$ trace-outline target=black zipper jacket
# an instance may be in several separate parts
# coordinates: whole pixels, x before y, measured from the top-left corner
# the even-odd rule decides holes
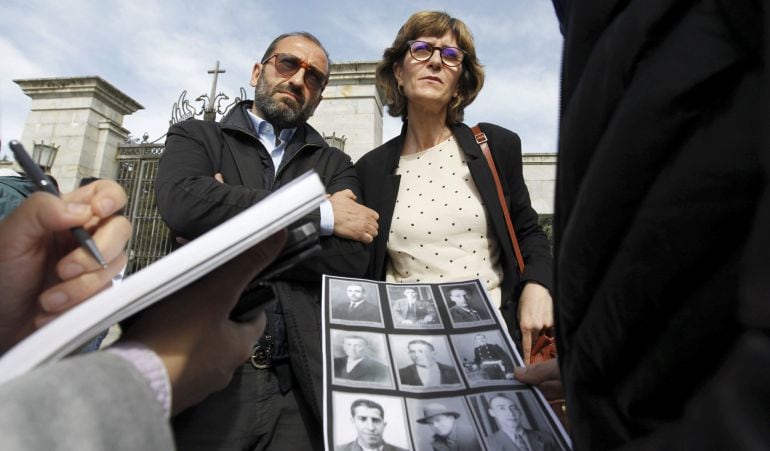
[[[244,101],[235,106],[220,122],[190,120],[175,124],[169,130],[164,153],[161,159],[156,180],[157,203],[162,217],[174,235],[192,239],[239,213],[308,170],[316,170],[329,194],[350,188],[357,197],[361,197],[357,176],[349,156],[338,149],[329,147],[320,134],[307,124],[299,126],[274,177],[264,167],[272,168],[272,161],[257,137],[247,111],[251,108],[252,101]],[[363,276],[369,258],[362,243],[325,235],[321,240],[322,252],[281,275],[273,287],[284,315],[289,357],[293,374],[319,419],[321,414],[322,366],[320,321],[321,274],[356,277]],[[320,212],[315,211],[297,223],[311,220],[319,226]],[[216,173],[222,173],[225,183],[221,184],[212,177]]]

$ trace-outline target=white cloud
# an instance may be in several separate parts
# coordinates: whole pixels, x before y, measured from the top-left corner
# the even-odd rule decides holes
[[[556,117],[558,109],[558,75],[531,67],[511,67],[506,70],[502,70],[488,78],[484,88],[474,103],[467,109],[466,118],[470,121],[478,121],[493,122],[517,132],[521,137],[524,152],[554,152],[556,148]]]
[[[154,138],[165,133],[172,105],[185,88],[191,98],[210,90],[211,76],[206,73],[218,59],[227,73],[219,76],[219,89],[234,98],[240,87],[247,87],[251,66],[274,36],[286,31],[307,30],[319,36],[335,61],[376,60],[391,42],[400,26],[413,12],[426,9],[445,10],[466,22],[474,33],[479,56],[487,69],[487,85],[466,114],[468,121],[493,121],[520,132],[527,151],[549,151],[555,149],[560,38],[550,2],[533,2],[529,0],[478,0],[469,5],[466,0],[396,0],[363,2],[359,0],[297,1],[269,2],[265,0],[238,1],[178,0],[158,1],[76,0],[64,2],[49,0],[5,0],[0,25],[7,32],[0,42],[4,63],[0,70],[0,138],[20,136],[30,102],[10,80],[14,78],[98,75],[146,107],[125,119],[124,126],[140,137],[146,130]],[[384,116],[384,135],[386,139],[398,133],[401,121]]]
[[[23,127],[30,104],[30,100],[12,80],[16,79],[44,77],[47,70],[31,60],[12,42],[6,38],[0,37],[0,54],[3,58],[3,63],[0,67],[0,139],[4,144],[13,139],[20,139]],[[0,155],[10,155],[4,146]]]

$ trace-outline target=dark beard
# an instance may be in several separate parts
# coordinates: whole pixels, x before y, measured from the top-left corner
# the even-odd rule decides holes
[[[291,129],[303,124],[311,117],[314,111],[314,106],[309,104],[304,107],[300,106],[306,101],[300,88],[292,89],[291,85],[286,85],[285,88],[272,90],[267,84],[264,77],[260,76],[255,87],[254,104],[268,122],[278,129]],[[272,94],[283,91],[288,91],[297,96],[298,107],[273,98]]]

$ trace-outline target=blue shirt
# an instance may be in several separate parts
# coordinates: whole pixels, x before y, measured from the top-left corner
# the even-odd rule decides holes
[[[257,132],[257,136],[260,141],[268,152],[273,162],[273,166],[274,174],[277,173],[279,167],[285,154],[286,147],[290,142],[296,132],[296,128],[287,129],[283,129],[276,138],[274,127],[267,121],[254,114],[251,110],[247,110]],[[329,200],[324,200],[320,206],[320,235],[331,235],[333,232],[334,221],[333,210]]]

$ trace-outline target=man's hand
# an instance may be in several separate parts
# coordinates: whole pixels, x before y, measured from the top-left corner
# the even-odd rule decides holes
[[[514,369],[514,373],[516,380],[525,383],[536,386],[542,391],[546,399],[550,401],[564,399],[564,393],[558,363],[558,357],[547,361],[523,367],[518,367]]]
[[[282,231],[222,266],[203,278],[175,293],[144,312],[138,320],[126,331],[126,339],[140,342],[158,354],[167,369],[172,386],[172,412],[176,413],[201,401],[211,393],[225,387],[229,382],[235,369],[250,357],[253,345],[264,331],[266,320],[264,312],[250,322],[237,323],[229,319],[229,315],[247,284],[272,261],[282,248],[288,235]]]
[[[530,359],[532,346],[534,341],[541,330],[553,326],[553,302],[549,291],[543,286],[533,282],[528,282],[525,285],[519,300],[519,313],[520,328],[522,336],[522,344],[525,364],[530,364]]]
[[[338,237],[359,241],[367,244],[372,242],[378,233],[378,222],[379,217],[378,213],[356,202],[356,197],[350,189],[346,189],[335,193],[328,197],[332,206],[334,217],[334,235]]]
[[[0,352],[4,351],[61,313],[109,286],[113,277],[119,273],[126,264],[125,245],[130,236],[130,224],[124,216],[112,216],[126,204],[126,194],[116,182],[101,179],[60,198],[47,193],[34,193],[0,223],[0,292],[3,298],[0,304]],[[69,228],[83,226],[91,233],[97,246],[109,264],[105,270],[72,238]]]

